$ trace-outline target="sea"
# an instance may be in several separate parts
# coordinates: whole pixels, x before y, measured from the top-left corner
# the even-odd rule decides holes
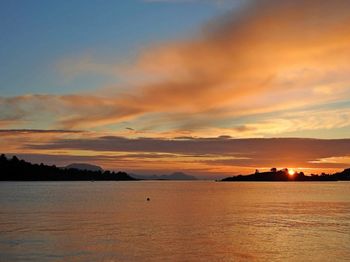
[[[134,181],[130,182],[0,182],[0,261],[170,261],[350,261],[350,182],[225,182],[203,181]]]

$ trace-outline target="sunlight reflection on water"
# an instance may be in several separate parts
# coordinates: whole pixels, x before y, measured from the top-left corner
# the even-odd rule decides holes
[[[350,259],[350,183],[342,182],[302,183],[247,183],[185,182],[145,181],[139,182],[0,182],[0,261],[55,261],[59,260],[90,261],[245,261],[338,261]]]

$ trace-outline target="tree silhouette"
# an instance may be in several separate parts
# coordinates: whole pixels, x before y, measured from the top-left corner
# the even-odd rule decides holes
[[[102,173],[101,171],[93,171],[73,169],[58,168],[55,166],[49,166],[42,163],[40,165],[36,164],[32,164],[23,160],[19,160],[15,155],[11,159],[7,159],[3,153],[0,157],[0,181],[92,181],[119,181],[136,180],[124,172],[116,172],[106,171]]]
[[[225,178],[220,181],[329,181],[346,180],[350,180],[350,168],[338,173],[331,175],[323,173],[320,175],[315,175],[307,176],[302,172],[296,172],[292,177],[288,173],[288,169],[286,168],[279,170],[275,168],[271,168],[269,172],[259,172],[257,169],[254,174],[246,175],[241,175],[230,177]]]

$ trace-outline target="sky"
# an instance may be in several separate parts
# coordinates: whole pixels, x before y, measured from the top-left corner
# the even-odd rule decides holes
[[[99,165],[106,169],[119,170],[140,174],[164,174],[180,171],[201,177],[222,177],[272,168],[292,168],[308,173],[334,172],[350,166],[350,49],[350,2],[346,0],[284,0],[143,0],[111,1],[107,0],[47,1],[2,0],[0,6],[0,152],[9,155],[17,155],[29,161],[63,166],[75,162],[85,162]]]

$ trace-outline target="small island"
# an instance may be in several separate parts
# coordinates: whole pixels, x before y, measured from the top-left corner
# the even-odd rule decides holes
[[[123,172],[119,172],[96,170],[91,170],[68,167],[62,168],[41,164],[34,164],[18,159],[15,155],[9,160],[3,153],[0,157],[0,181],[131,181],[138,180]]]
[[[275,169],[277,168],[271,168],[271,170],[267,172],[259,172],[257,169],[254,174],[246,175],[241,175],[229,177],[225,178],[219,181],[226,182],[249,181],[255,181],[259,182],[259,181],[263,182],[274,181],[350,181],[350,168],[338,173],[332,174],[327,174],[323,173],[320,175],[315,175],[313,174],[309,176],[304,174],[303,172],[296,172],[293,170],[288,170],[287,168],[280,170]]]

